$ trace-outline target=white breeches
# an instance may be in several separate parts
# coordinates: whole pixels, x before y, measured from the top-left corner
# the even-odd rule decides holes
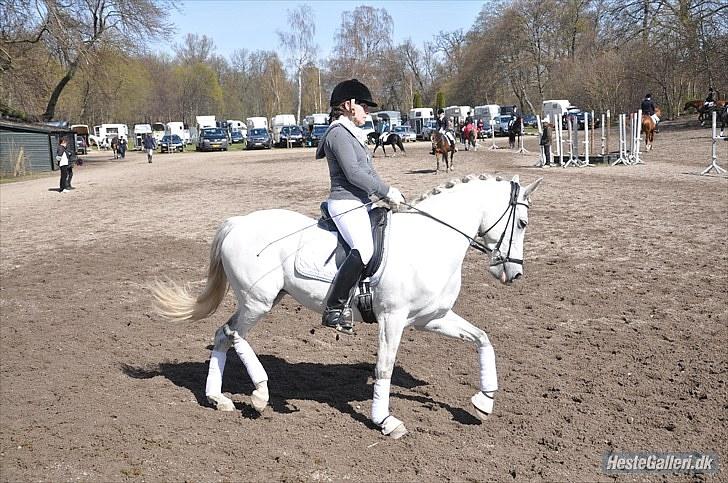
[[[366,206],[357,200],[333,200],[329,199],[327,202],[329,213],[332,217],[340,233],[352,250],[357,249],[364,265],[368,264],[373,255],[373,241],[370,221],[368,212],[370,207]],[[345,213],[339,217],[340,213]]]

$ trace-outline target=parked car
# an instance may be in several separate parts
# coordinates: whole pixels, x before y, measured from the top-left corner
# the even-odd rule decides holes
[[[162,139],[159,144],[161,153],[168,152],[184,152],[184,143],[182,139],[177,135],[164,135]]]
[[[426,140],[430,140],[432,132],[437,130],[437,121],[433,119],[434,120],[429,120],[424,122],[421,134],[421,139]]]
[[[306,145],[311,147],[312,146],[318,146],[319,141],[323,135],[327,130],[329,126],[327,125],[314,125],[312,129],[308,135],[306,141]]]
[[[230,135],[231,141],[231,143],[235,144],[236,143],[243,143],[245,139],[241,131],[239,130],[233,130]]]
[[[251,150],[249,149],[258,148],[271,149],[273,144],[272,138],[270,134],[266,128],[255,128],[248,131],[248,137],[246,149]]]
[[[285,126],[281,128],[279,138],[280,139],[279,146],[282,147],[286,147],[290,144],[292,146],[297,146],[302,147],[304,143],[304,138],[303,133],[300,127],[296,125],[292,125],[290,126]]]
[[[534,115],[524,115],[523,118],[523,123],[525,127],[538,127],[538,121],[536,116]]]
[[[200,131],[196,150],[201,151],[206,151],[217,150],[228,151],[228,139],[226,130],[219,128],[205,128]]]
[[[392,131],[400,136],[404,142],[412,142],[416,141],[416,134],[409,125],[401,125],[399,126],[395,126]]]
[[[87,153],[87,146],[84,137],[80,136],[76,136],[76,154],[81,155],[86,155]]]
[[[576,115],[578,124],[578,129],[583,131],[584,127],[584,112],[579,109],[569,109],[568,113],[562,117],[562,129],[568,129],[567,116]],[[601,116],[596,114],[595,113],[594,124],[595,128],[597,127],[601,127]],[[591,124],[591,119],[589,120],[590,124]],[[588,114],[591,116],[591,113]]]
[[[501,115],[496,118],[496,123],[494,127],[495,129],[495,135],[507,136],[508,134],[509,126],[510,122],[515,118],[511,115]]]

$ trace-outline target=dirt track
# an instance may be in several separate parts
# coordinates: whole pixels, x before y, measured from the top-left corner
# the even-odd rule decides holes
[[[524,279],[512,286],[501,286],[487,274],[478,252],[468,252],[457,313],[486,330],[495,346],[501,387],[493,416],[483,425],[471,414],[469,398],[477,389],[477,357],[473,347],[430,334],[406,332],[400,349],[392,389],[391,411],[406,423],[411,434],[399,441],[388,441],[368,422],[377,327],[359,324],[357,336],[340,338],[319,326],[319,317],[286,297],[249,337],[270,377],[271,409],[259,418],[248,403],[252,387],[236,357],[229,357],[222,390],[236,401],[238,412],[216,413],[205,402],[204,389],[211,336],[234,310],[230,294],[214,317],[196,324],[166,325],[151,312],[151,298],[143,284],[159,276],[194,282],[203,280],[213,231],[226,217],[265,208],[284,207],[315,215],[328,190],[327,167],[308,150],[157,155],[150,166],[138,152],[119,162],[97,154],[76,171],[73,193],[58,194],[56,176],[0,186],[1,269],[0,306],[0,481],[256,481],[611,480],[600,471],[603,455],[610,451],[713,451],[726,468],[728,343],[728,179],[690,175],[708,166],[709,131],[671,128],[666,124],[644,166],[545,170],[534,168],[535,158],[503,150],[456,154],[456,175],[482,172],[520,175],[523,183],[545,176],[530,213]],[[375,159],[380,174],[411,198],[454,176],[431,173],[434,163],[425,143],[407,145],[408,156]],[[526,148],[536,152],[536,138],[528,138]],[[713,480],[728,481],[725,468]],[[728,166],[724,142],[720,163]]]

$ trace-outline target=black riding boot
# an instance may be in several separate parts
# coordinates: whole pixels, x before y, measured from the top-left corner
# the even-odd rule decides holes
[[[351,332],[354,327],[350,318],[350,310],[348,304],[351,292],[355,285],[359,280],[365,267],[362,261],[358,250],[352,250],[342,264],[333,280],[327,296],[326,308],[323,313],[322,320],[322,324],[326,326],[336,328],[345,332]]]

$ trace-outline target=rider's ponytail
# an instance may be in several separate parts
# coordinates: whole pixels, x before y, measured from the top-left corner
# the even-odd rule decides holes
[[[345,113],[344,109],[342,105],[332,107],[329,117],[329,124],[339,119],[339,117]]]

